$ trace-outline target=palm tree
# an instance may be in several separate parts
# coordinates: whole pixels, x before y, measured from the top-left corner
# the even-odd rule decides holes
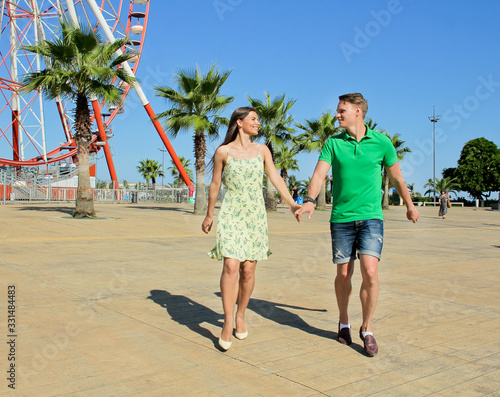
[[[275,162],[276,168],[280,170],[280,174],[284,181],[288,184],[288,170],[299,170],[298,160],[294,157],[298,154],[298,148],[291,148],[288,146],[283,144],[279,145],[275,153]]]
[[[374,131],[378,131],[381,132],[381,130],[377,130],[376,128],[378,124],[372,119],[371,118],[366,121],[365,122],[365,123],[370,129]]]
[[[437,182],[438,178],[435,179],[437,180],[433,180],[432,178],[429,178],[427,183],[424,186],[424,188],[428,188],[426,187],[430,188],[424,192],[424,196],[429,195],[429,198],[432,193],[435,197],[435,194],[437,190]]]
[[[415,196],[415,183],[408,183],[406,184],[408,189],[410,193],[410,196],[413,197]]]
[[[299,182],[300,182],[295,175],[289,175],[287,181],[287,185],[289,190],[292,191],[293,187],[296,186],[299,188],[299,192],[301,187]]]
[[[138,172],[142,174],[142,175],[148,184],[151,179],[154,188],[156,183],[156,179],[165,175],[162,170],[162,166],[157,160],[145,159],[147,160],[142,160],[138,163],[140,164],[137,168]]]
[[[458,190],[460,189],[460,185],[457,181],[457,178],[445,177],[441,179],[437,178],[433,181],[432,178],[429,178],[427,183],[423,186],[430,188],[423,194],[426,195],[434,194],[443,190],[451,194],[452,193],[456,195]]]
[[[96,189],[106,189],[108,185],[107,182],[98,180],[96,183]]]
[[[46,70],[25,74],[21,91],[41,90],[48,99],[55,99],[62,96],[68,97],[76,102],[74,138],[78,147],[78,167],[79,171],[76,204],[73,216],[79,218],[95,216],[89,169],[90,142],[92,138],[91,123],[91,116],[89,108],[89,97],[93,96],[108,103],[119,103],[124,91],[111,83],[117,78],[129,84],[136,80],[127,74],[119,65],[134,56],[129,52],[117,57],[116,52],[129,41],[128,37],[108,44],[102,42],[99,36],[89,28],[81,29],[73,28],[61,21],[61,35],[52,42],[46,40],[40,41],[37,45],[25,46],[24,49],[44,57],[47,64]]]
[[[320,152],[328,139],[333,136],[341,132],[341,128],[335,127],[336,117],[333,116],[329,110],[317,120],[310,121],[305,119],[306,125],[296,123],[296,126],[300,129],[304,130],[305,132],[297,137],[296,141],[301,149],[309,152],[316,151]],[[326,191],[327,177],[321,187],[320,193],[318,197],[317,209],[326,210]]]
[[[274,156],[274,152],[277,147],[291,140],[293,136],[294,129],[289,126],[293,121],[293,117],[287,113],[296,101],[292,100],[285,101],[285,93],[271,101],[270,94],[266,92],[264,101],[249,97],[247,98],[251,105],[257,112],[261,125],[259,129],[259,135],[257,139],[263,139],[266,145]],[[268,176],[267,183],[265,202],[267,211],[276,211],[277,207],[276,199],[274,193],[274,188]]]
[[[170,172],[174,180],[174,186],[178,187],[183,186],[184,181],[183,180],[178,169],[175,165],[174,161],[172,159],[171,162],[172,166],[168,167],[168,169]],[[190,159],[187,159],[183,156],[179,156],[179,160],[186,172],[190,179],[193,177],[192,172],[188,167],[190,166]]]
[[[298,190],[302,195],[307,196],[308,194],[308,187],[310,186],[311,180],[313,178],[309,177],[305,180],[300,181],[298,186],[302,186],[302,188]]]
[[[405,142],[399,139],[402,134],[396,134],[391,137],[386,131],[380,131],[388,136],[392,143],[396,151],[398,161],[403,159],[405,153],[411,152],[410,148],[404,146]],[[387,171],[384,166],[383,175],[384,189],[383,202],[382,206],[384,210],[389,208],[389,184],[390,180]]]
[[[196,197],[194,207],[194,214],[200,215],[205,213],[207,208],[207,198],[204,180],[206,163],[205,159],[207,151],[206,134],[211,138],[217,137],[220,125],[228,125],[229,121],[220,114],[234,98],[220,95],[222,86],[232,71],[219,72],[213,64],[205,75],[201,73],[197,66],[195,72],[179,70],[173,79],[178,84],[178,91],[167,86],[161,87],[155,87],[156,95],[165,98],[172,108],[158,115],[157,119],[163,119],[167,130],[175,138],[180,131],[194,130],[194,145],[196,180]]]

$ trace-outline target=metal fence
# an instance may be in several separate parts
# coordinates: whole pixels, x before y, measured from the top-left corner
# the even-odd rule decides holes
[[[0,167],[0,202],[4,204],[8,202],[67,202],[76,200],[78,170],[61,167],[55,169],[50,172],[44,172],[34,168],[27,168],[17,169],[13,167]],[[193,202],[195,197],[190,197],[188,187],[178,188],[161,185],[147,187],[143,185],[137,189],[123,188],[93,189],[94,202],[128,202],[139,203],[149,202],[182,203]]]
[[[78,170],[73,168],[69,169],[65,167],[55,167],[48,172],[44,172],[35,167],[18,169],[11,167],[0,167],[0,203],[15,202],[68,202],[76,200]],[[138,188],[131,189],[127,188],[92,189],[94,201],[98,202],[163,203],[194,203],[194,192],[190,194],[188,187],[175,188],[170,186],[157,184],[148,186],[142,185]],[[217,201],[222,201],[224,194],[224,188],[222,187]],[[208,185],[204,193],[208,198]],[[68,188],[68,184],[74,186]]]
[[[194,198],[189,198],[189,188],[162,188],[153,189],[142,189],[138,190],[134,189],[92,189],[93,193],[94,202],[120,202],[143,203],[149,202],[162,203],[181,203],[194,202]],[[77,188],[42,186],[13,186],[4,184],[0,184],[0,199],[4,204],[7,202],[67,202],[76,200]]]

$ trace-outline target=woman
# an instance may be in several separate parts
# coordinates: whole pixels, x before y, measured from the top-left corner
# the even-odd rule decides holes
[[[438,216],[443,218],[445,220],[446,216],[448,209],[448,202],[450,198],[449,194],[448,193],[447,195],[445,190],[441,190],[441,194],[439,198],[439,211]]]
[[[235,335],[237,339],[245,339],[248,335],[245,319],[245,311],[255,284],[255,272],[257,261],[267,259],[270,254],[268,242],[267,219],[263,196],[263,176],[264,170],[293,213],[301,207],[293,201],[284,181],[276,170],[271,153],[265,145],[252,142],[251,137],[257,136],[260,124],[256,111],[248,107],[240,107],[233,112],[224,142],[217,148],[213,160],[213,175],[209,191],[209,199],[207,213],[202,225],[203,232],[207,233],[212,229],[214,209],[223,179],[226,187],[225,196],[218,217],[216,240],[216,247],[208,253],[212,258],[223,260],[223,268],[220,282],[222,301],[225,318],[219,344],[224,351],[230,348],[234,321],[236,326]],[[238,300],[238,308],[234,319],[234,309]]]

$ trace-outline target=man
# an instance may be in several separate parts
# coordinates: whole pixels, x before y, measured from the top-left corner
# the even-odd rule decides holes
[[[370,129],[363,122],[368,109],[367,102],[360,93],[340,95],[336,115],[340,127],[346,131],[330,138],[323,148],[310,183],[307,197],[302,207],[295,214],[299,222],[303,213],[309,213],[309,220],[312,216],[316,198],[331,166],[333,171],[332,208],[330,223],[332,241],[333,261],[337,266],[337,274],[335,280],[335,290],[339,312],[338,342],[348,345],[352,343],[348,307],[352,286],[351,281],[356,257],[359,258],[362,277],[360,296],[363,320],[360,330],[360,337],[364,343],[364,350],[369,357],[378,353],[378,346],[372,332],[372,322],[379,293],[378,268],[383,242],[383,216],[381,204],[382,166],[386,169],[392,182],[407,208],[406,217],[414,223],[418,220],[419,214],[412,202],[401,172],[395,149],[391,141],[386,135]]]

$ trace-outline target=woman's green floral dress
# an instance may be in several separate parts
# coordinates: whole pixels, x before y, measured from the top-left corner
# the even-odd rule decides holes
[[[259,156],[249,160],[232,158],[228,152],[228,158],[225,166],[223,179],[226,189],[225,196],[218,215],[216,238],[216,246],[208,254],[211,258],[221,260],[225,257],[236,259],[242,262],[246,260],[265,260],[271,254],[268,244],[268,234],[267,219],[263,195],[263,183],[264,163],[259,151]]]

